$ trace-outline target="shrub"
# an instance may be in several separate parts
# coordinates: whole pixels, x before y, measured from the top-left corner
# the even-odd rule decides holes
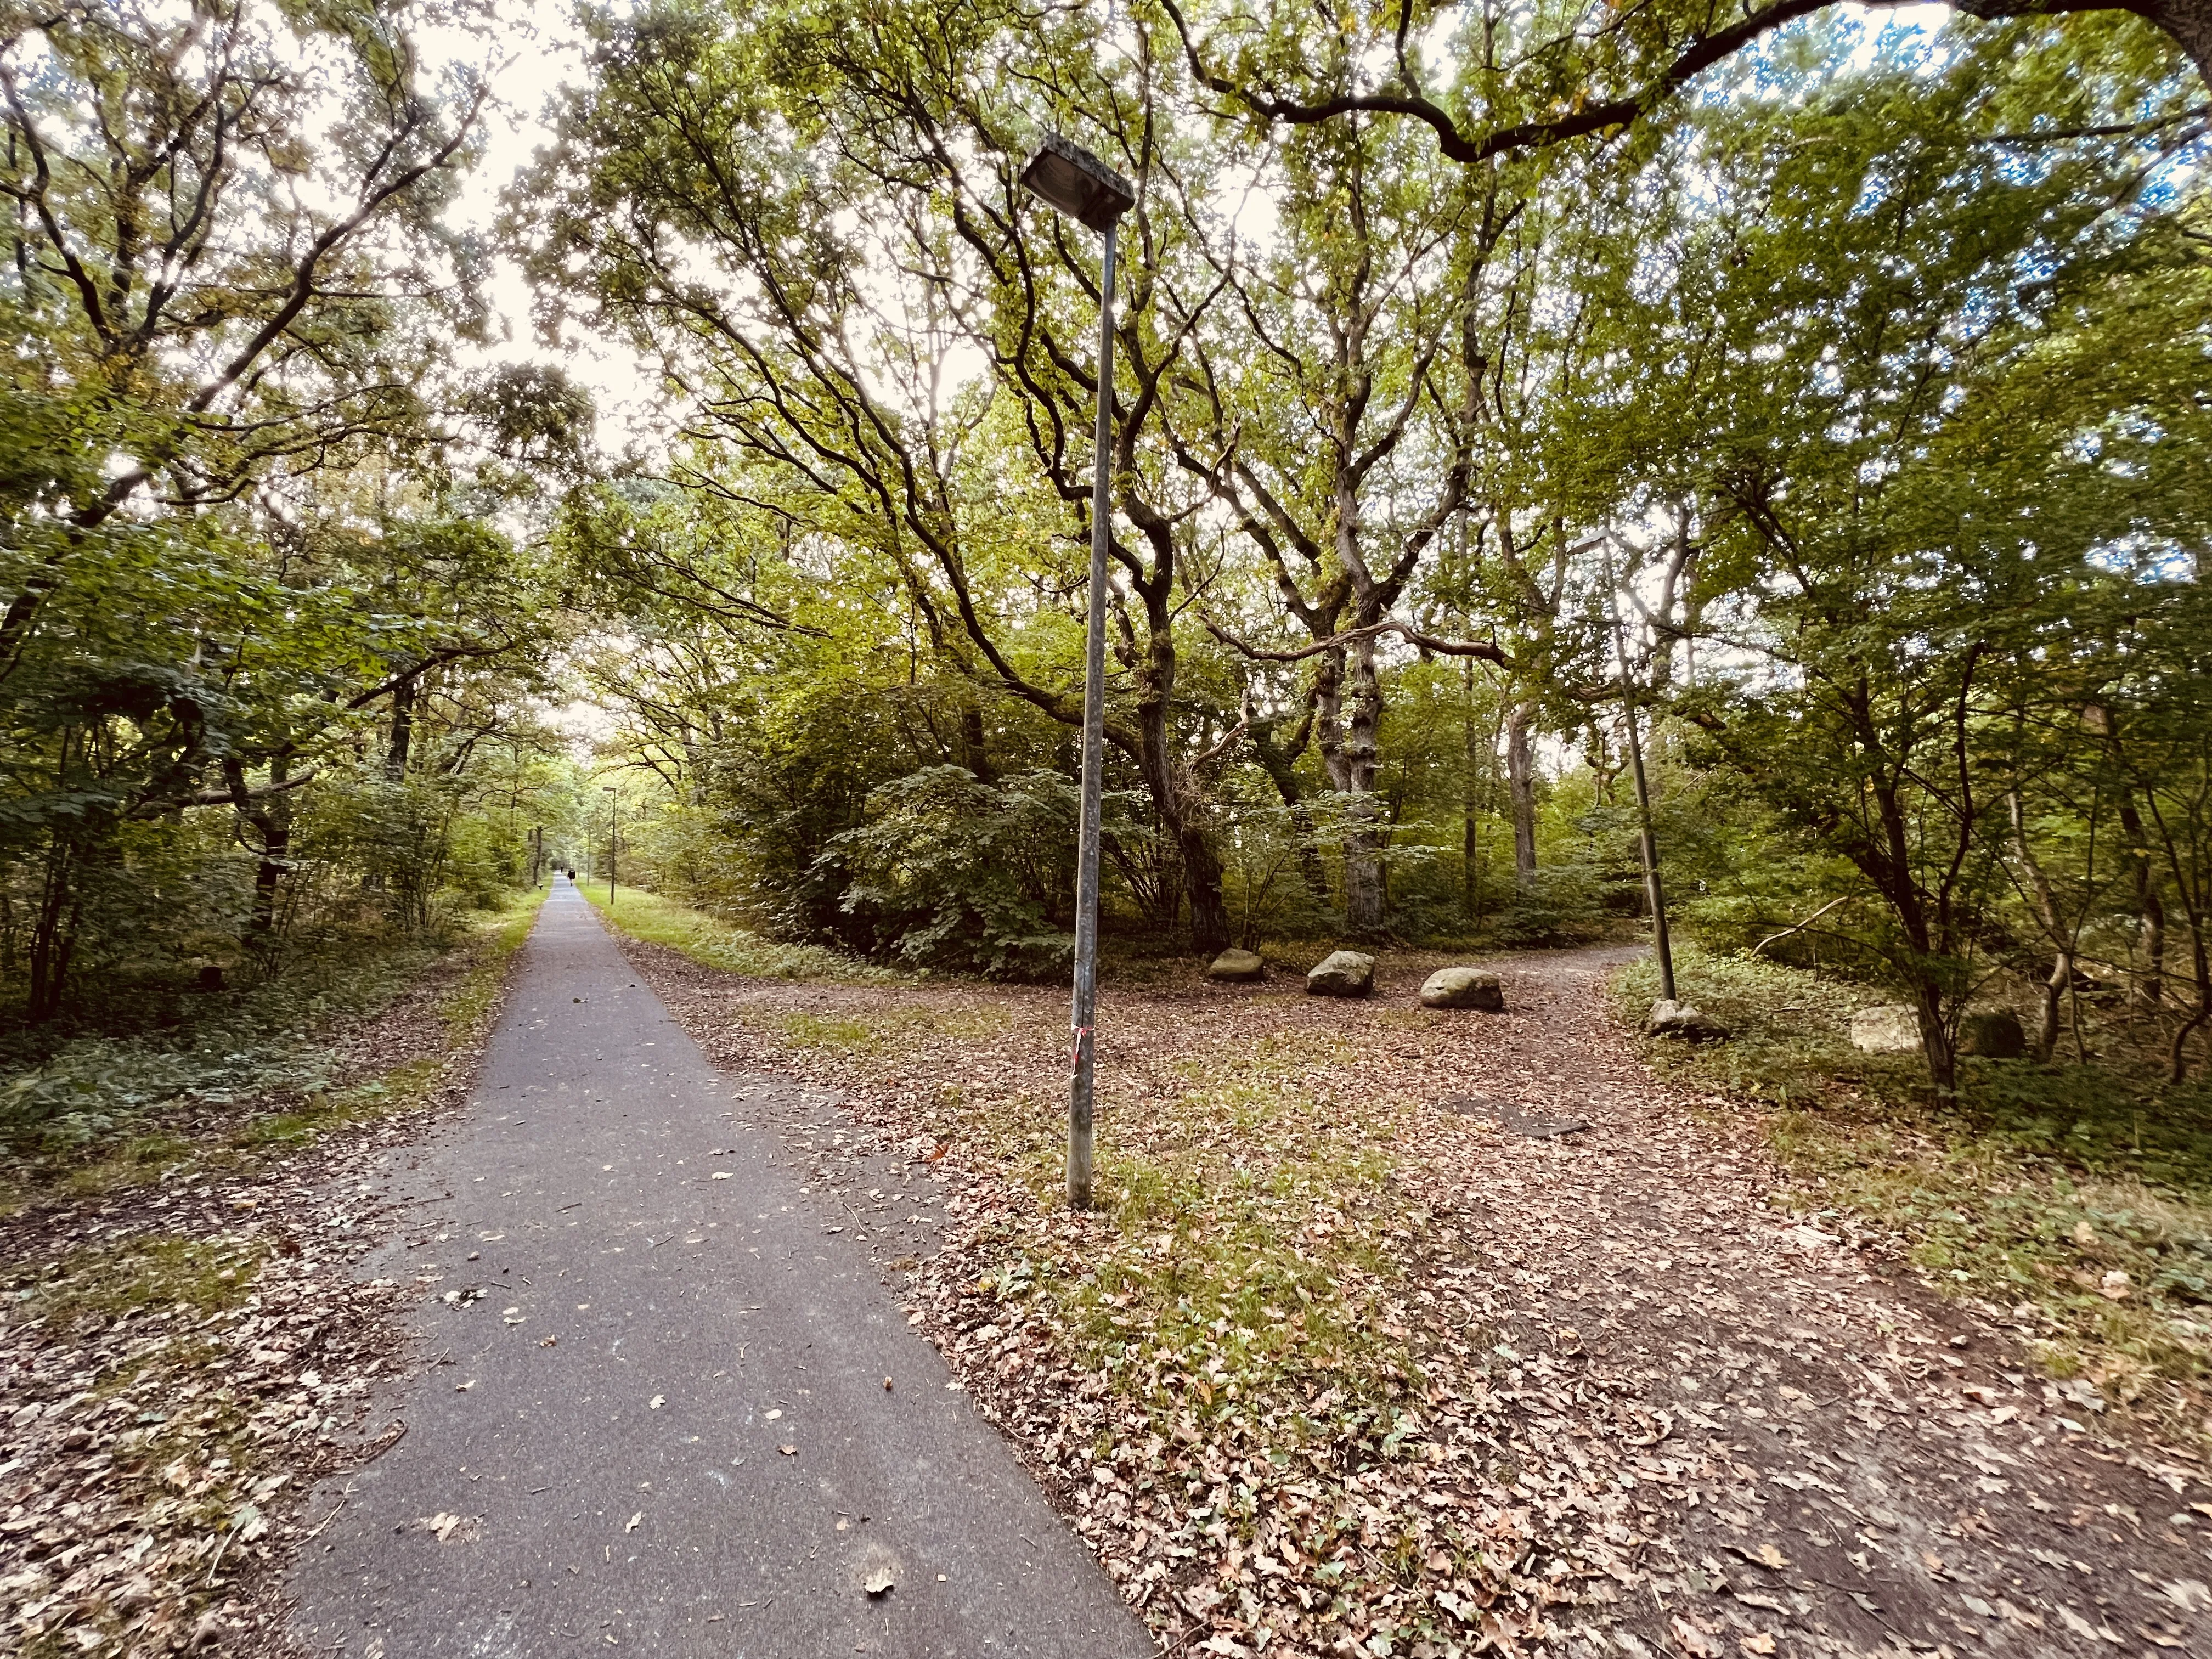
[[[1542,946],[1570,944],[1592,937],[1600,930],[1607,913],[1605,874],[1589,865],[1571,864],[1540,867],[1518,889],[1498,925],[1498,937],[1506,944],[1522,946]]]
[[[877,789],[870,797],[867,823],[832,838],[822,857],[834,861],[847,880],[842,907],[864,921],[883,952],[915,966],[945,968],[1006,978],[1040,978],[1065,966],[1072,952],[1073,935],[1062,928],[1073,908],[1078,791],[1060,774],[1036,770],[985,784],[963,767],[939,766],[922,769]]]

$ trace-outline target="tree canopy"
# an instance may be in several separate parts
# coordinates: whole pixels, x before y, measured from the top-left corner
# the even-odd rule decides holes
[[[497,109],[494,80],[424,41],[477,39],[495,67],[499,16],[463,7],[82,4],[8,12],[0,46],[11,223],[0,562],[0,961],[32,1025],[63,1018],[71,989],[212,964],[263,973],[334,928],[432,927],[442,904],[611,849],[670,896],[906,967],[1048,975],[1068,948],[1098,294],[1096,239],[1022,191],[1021,165],[1044,134],[1073,137],[1133,182],[1115,293],[1106,839],[1109,930],[1129,948],[1206,951],[1266,937],[1559,941],[1631,921],[1644,902],[1625,770],[1632,719],[1650,751],[1655,834],[1692,927],[1896,987],[1948,1088],[1960,1018],[1995,979],[2033,988],[2048,1056],[2089,996],[2118,999],[2179,1075],[2212,1042],[2212,733],[2203,695],[2212,286],[2202,6],[1972,8],[1925,28],[1816,6],[1304,9],[658,0],[580,13],[580,63],[494,223],[463,206]],[[585,345],[644,364],[656,421],[617,453],[556,354]],[[538,362],[491,358],[497,261],[527,284]],[[555,728],[572,703],[598,708],[591,755]],[[586,809],[593,769],[621,792],[612,823]]]

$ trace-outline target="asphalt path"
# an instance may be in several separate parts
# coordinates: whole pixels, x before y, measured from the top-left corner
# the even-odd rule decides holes
[[[294,1633],[310,1650],[375,1659],[641,1650],[656,1655],[1129,1656],[1156,1651],[1142,1626],[896,1304],[875,1264],[781,1156],[773,1126],[799,1085],[718,1072],[631,971],[588,903],[556,877],[463,1118],[391,1174],[404,1231],[369,1258],[368,1273],[428,1281],[408,1382],[383,1401],[407,1426],[392,1449],[325,1493],[336,1515],[294,1570]]]

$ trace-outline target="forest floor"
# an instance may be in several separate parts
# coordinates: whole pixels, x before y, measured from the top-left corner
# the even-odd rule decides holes
[[[1291,975],[1251,988],[1209,984],[1185,963],[1107,988],[1099,1016],[1100,1206],[1077,1216],[1057,1200],[1065,999],[1056,989],[750,980],[633,939],[632,960],[720,1064],[795,1075],[839,1091],[840,1126],[793,1129],[783,1144],[899,1279],[902,1302],[1172,1653],[1415,1656],[1557,1651],[1711,1655],[2212,1652],[2212,1485],[2191,1449],[2166,1446],[2081,1382],[2045,1378],[2023,1346],[2033,1323],[1995,1304],[1940,1297],[1887,1239],[1802,1219],[1757,1118],[1697,1084],[1656,1078],[1605,1000],[1620,949],[1504,957],[1505,1014],[1423,1011],[1413,992],[1441,957],[1385,955],[1370,1000],[1308,999]],[[955,1176],[943,1232],[880,1174],[885,1152]]]
[[[0,1652],[35,1656],[233,1651],[274,1641],[275,1586],[281,1563],[324,1519],[299,1507],[315,1479],[380,1450],[368,1402],[401,1346],[393,1315],[404,1294],[392,1280],[359,1282],[351,1268],[382,1227],[362,1178],[465,1093],[510,958],[536,908],[526,901],[440,956],[409,949],[399,975],[345,978],[362,1001],[304,1004],[297,1027],[263,1021],[249,1049],[161,1053],[125,1045],[105,1067],[89,1038],[74,1044],[73,1070],[90,1081],[154,1077],[175,1092],[141,1107],[111,1088],[106,1134],[58,1152],[10,1147],[0,1239]]]

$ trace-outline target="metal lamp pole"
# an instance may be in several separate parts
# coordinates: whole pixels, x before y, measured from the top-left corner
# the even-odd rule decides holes
[[[1071,1208],[1085,1209],[1091,1205],[1094,1152],[1094,1057],[1103,743],[1105,605],[1110,522],[1110,465],[1114,341],[1113,306],[1117,222],[1136,202],[1133,186],[1088,151],[1059,137],[1048,137],[1025,165],[1020,180],[1026,190],[1103,235],[1085,696],[1072,1014],[1072,1064],[1065,1190]]]
[[[603,789],[609,796],[609,908],[611,915],[616,904],[617,866],[617,791],[613,786],[602,786]]]

